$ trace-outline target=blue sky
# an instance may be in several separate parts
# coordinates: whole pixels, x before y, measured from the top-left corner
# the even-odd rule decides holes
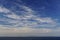
[[[60,10],[59,12],[60,8],[60,0],[1,0],[3,1],[0,0],[0,36],[60,36]]]
[[[59,16],[60,10],[59,12],[60,8],[60,0],[26,0],[25,2],[24,0],[25,5],[32,7],[32,9],[33,9],[39,12],[39,14],[41,14],[45,17],[45,16],[49,17],[47,16],[55,18],[59,18]],[[40,12],[41,12],[41,13],[40,13]]]

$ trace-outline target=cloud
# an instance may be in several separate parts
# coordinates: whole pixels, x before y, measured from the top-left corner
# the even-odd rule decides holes
[[[49,28],[48,26],[53,27],[56,26],[56,20],[51,18],[51,17],[45,17],[46,18],[38,17],[37,15],[34,15],[34,13],[36,13],[37,12],[26,6],[23,6],[21,5],[19,7],[25,10],[23,10],[25,13],[23,15],[17,15],[17,13],[10,10],[4,7],[3,8],[1,7],[1,9],[3,9],[3,11],[2,12],[6,12],[7,14],[6,15],[2,15],[7,17],[10,18],[10,19],[6,19],[4,18],[4,20],[2,19],[1,20],[5,21],[6,20],[7,22],[12,24],[13,23],[13,27],[24,27],[25,26],[33,28],[34,27],[40,28],[40,27],[48,27]],[[8,12],[6,12],[8,10]],[[10,24],[9,27],[10,27]],[[8,12],[10,12],[8,13]],[[9,14],[9,13],[11,13]],[[21,6],[21,7],[20,7]],[[12,19],[11,19],[12,18]],[[14,25],[15,24],[15,25]]]
[[[0,12],[7,13],[11,12],[7,9],[1,6],[0,7]]]
[[[26,6],[22,6],[23,9],[29,14],[29,13],[32,14],[33,10]]]
[[[4,32],[13,33],[47,33],[52,31],[49,29],[42,28],[41,30],[40,28],[38,29],[30,28],[26,27],[14,28],[2,27],[0,27],[0,31],[1,33]],[[37,31],[38,31],[39,32],[37,32]]]
[[[54,23],[55,22],[52,18],[48,17],[44,18],[36,18],[36,20],[41,22],[44,23],[44,22],[49,23]]]
[[[60,31],[60,29],[54,29],[42,28],[34,28],[22,27],[14,27],[16,28],[12,27],[14,28],[0,26],[0,36],[15,36],[13,37],[22,36],[20,37],[24,36],[22,37],[26,36],[24,37],[29,36],[60,36],[58,34]],[[57,33],[56,34],[56,32],[57,32]]]
[[[17,15],[13,13],[12,14],[4,15],[6,16],[13,19],[19,19],[21,18]]]
[[[42,29],[34,29],[34,28],[28,28],[28,27],[20,27],[20,28],[8,28],[8,27],[2,27],[2,26],[0,26],[0,35],[2,35],[2,36],[5,35],[5,36],[28,36],[29,35],[29,36],[34,36],[34,35],[30,35],[30,34],[35,34],[35,37],[37,34],[41,34],[41,33],[48,33],[51,32],[51,29],[45,29],[45,28],[42,28]],[[25,35],[26,34],[26,35]],[[28,35],[27,34],[28,34]]]
[[[44,17],[43,18],[38,16],[38,15],[34,15],[36,13],[37,14],[37,12],[35,10],[32,10],[30,7],[24,5],[17,4],[15,2],[16,6],[14,7],[14,6],[11,6],[12,8],[11,10],[4,7],[2,6],[0,7],[0,12],[5,13],[5,15],[3,14],[4,18],[0,18],[0,21],[2,21],[8,23],[8,24],[12,24],[12,25],[2,25],[0,24],[0,35],[5,35],[6,36],[6,35],[13,36],[15,35],[15,36],[17,35],[17,36],[28,36],[29,35],[29,36],[34,36],[35,35],[37,36],[37,35],[40,36],[41,34],[46,34],[45,37],[47,34],[49,34],[49,33],[53,33],[54,31],[59,31],[57,29],[55,30],[55,29],[50,29],[56,27],[58,23],[57,23],[57,20],[50,17]],[[19,7],[19,9],[21,9],[21,10],[16,10],[14,8],[16,8],[17,5]],[[12,11],[13,8],[14,10]],[[22,12],[21,11],[22,10]],[[39,14],[40,15],[40,14]],[[3,23],[4,24],[4,23]],[[26,35],[25,35],[26,34]],[[43,36],[43,35],[42,36]]]
[[[54,29],[42,28],[36,29],[38,28],[34,28],[22,27],[17,28],[16,26],[16,28],[12,27],[14,28],[2,27],[1,25],[0,30],[0,36],[11,36],[15,37],[19,36],[24,37],[29,36],[27,37],[32,36],[60,36],[58,34],[60,31],[58,29]],[[56,32],[57,32],[57,33],[56,34]]]

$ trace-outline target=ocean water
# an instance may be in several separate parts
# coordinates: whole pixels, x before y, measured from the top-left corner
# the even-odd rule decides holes
[[[0,40],[60,40],[60,37],[0,37]]]

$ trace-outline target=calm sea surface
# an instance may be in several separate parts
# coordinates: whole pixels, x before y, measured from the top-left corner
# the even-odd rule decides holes
[[[0,40],[60,40],[60,37],[0,37]]]

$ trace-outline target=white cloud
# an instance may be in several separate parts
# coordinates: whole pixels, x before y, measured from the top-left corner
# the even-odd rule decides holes
[[[54,29],[42,28],[34,28],[22,27],[20,27],[16,28],[18,27],[13,28],[15,27],[12,28],[0,26],[0,36],[59,36],[58,33],[60,32],[60,28],[58,31],[58,29]],[[57,33],[56,34],[56,32],[57,32]]]
[[[21,18],[17,15],[13,13],[12,14],[4,15],[10,18],[16,19],[20,19]]]
[[[33,10],[26,6],[22,6],[22,7],[24,10],[25,11],[29,14],[30,12],[30,15],[33,11]]]
[[[4,12],[8,11],[7,14],[8,15],[3,15],[9,18],[15,19],[16,20],[6,19],[3,20],[2,18],[1,20],[5,21],[5,20],[10,23],[14,23],[15,25],[12,27],[16,26],[14,27],[20,26],[25,27],[23,26],[34,27],[38,26],[36,27],[41,26],[43,27],[44,25],[45,27],[48,26],[46,27],[51,26],[52,27],[56,25],[56,23],[55,19],[53,19],[49,17],[42,18],[37,16],[38,15],[35,15],[33,14],[37,12],[35,11],[30,8],[26,6],[24,6],[20,7],[26,11],[23,12],[27,12],[25,14],[18,16],[20,15],[16,15],[16,13],[11,11],[11,10],[8,9],[3,7],[2,9],[1,7],[1,11],[3,9],[2,13],[3,12]],[[36,21],[32,22],[34,21],[30,21],[28,20],[32,20],[31,19]],[[8,12],[12,13],[10,14],[8,14]],[[48,24],[43,24],[43,23],[47,23]],[[5,10],[6,10],[7,11],[5,11]],[[27,14],[28,14],[28,15],[27,16]]]
[[[60,32],[60,30],[56,29],[52,29],[44,28],[37,28],[39,29],[35,28],[37,29],[33,28],[24,27],[14,28],[15,27],[11,28],[5,27],[0,27],[0,36],[24,36],[22,37],[26,36],[24,37],[29,36],[60,36],[60,35],[57,34]],[[56,34],[56,32],[57,32],[57,33]]]
[[[18,33],[48,33],[52,31],[50,29],[40,28],[42,29],[37,29],[25,27],[20,27],[22,28],[5,28],[5,33],[6,32],[8,31],[10,33],[15,33],[13,32]],[[3,26],[1,29],[3,29],[4,30]]]
[[[39,21],[43,23],[45,22],[48,23],[52,23],[50,24],[55,23],[54,19],[53,19],[49,17],[44,17],[46,18],[36,18],[35,20]]]
[[[57,29],[56,30],[55,29],[49,29],[49,27],[55,27],[57,25],[57,23],[55,19],[53,19],[51,17],[44,17],[43,19],[42,17],[38,17],[37,15],[34,15],[34,13],[36,13],[37,12],[26,6],[18,5],[20,8],[25,9],[23,10],[24,14],[19,16],[19,15],[18,16],[16,12],[14,12],[4,7],[0,7],[0,12],[6,13],[6,15],[3,15],[9,18],[12,18],[13,19],[1,18],[0,21],[7,21],[7,22],[12,24],[12,23],[16,25],[13,25],[11,26],[11,25],[2,25],[0,24],[0,34],[2,34],[2,35],[9,35],[10,36],[10,35],[13,36],[13,35],[18,35],[19,34],[19,36],[24,36],[25,35],[26,36],[27,35],[28,36],[29,35],[30,36],[29,34],[31,34],[32,37],[33,35],[41,34],[42,32],[43,34],[46,33],[47,34],[47,33],[51,33],[54,32],[54,30],[56,31],[58,31]],[[35,28],[35,27],[38,27],[38,28]],[[9,15],[8,13],[10,13]],[[32,22],[31,20],[33,20]],[[41,27],[43,27],[42,29]],[[46,28],[46,27],[48,27]],[[23,34],[21,35],[21,34]],[[17,11],[18,12],[18,11]],[[45,24],[44,24],[45,23]],[[25,34],[26,34],[26,35]]]
[[[7,13],[11,12],[7,9],[1,6],[0,7],[0,12]]]

